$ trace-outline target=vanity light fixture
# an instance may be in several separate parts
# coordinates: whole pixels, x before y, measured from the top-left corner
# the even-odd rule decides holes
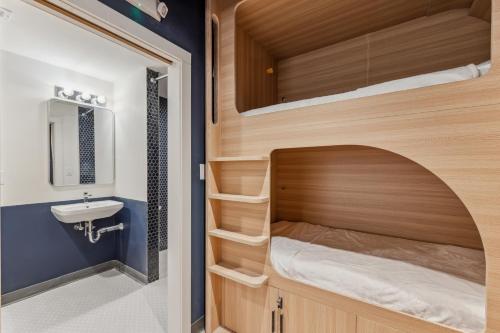
[[[69,88],[63,88],[59,90],[57,94],[58,96],[59,97],[64,98],[68,98],[73,96],[75,91]]]
[[[103,95],[97,95],[86,92],[79,91],[60,86],[55,86],[54,91],[54,96],[58,98],[92,105],[97,106],[105,107],[107,103],[107,98]]]
[[[90,103],[93,105],[97,105],[97,106],[101,105],[105,105],[107,100],[106,101],[106,97],[102,95],[98,95],[100,96],[93,96]]]
[[[92,98],[91,94],[90,94],[86,92],[82,92],[76,96],[76,100],[80,102],[89,102]]]

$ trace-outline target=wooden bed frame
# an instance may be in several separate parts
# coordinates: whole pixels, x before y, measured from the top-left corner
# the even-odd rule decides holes
[[[238,112],[275,103],[280,99],[276,76],[262,77],[274,71],[245,72],[245,64],[238,64],[235,55],[242,50],[236,40],[241,33],[235,23],[239,8],[248,4],[247,10],[257,16],[267,15],[250,6],[255,0],[207,0],[207,61],[206,140],[207,144],[206,279],[206,332],[268,333],[272,332],[403,333],[442,333],[458,331],[411,316],[359,301],[281,277],[272,268],[269,257],[270,230],[276,214],[273,152],[280,149],[318,147],[363,146],[383,149],[416,163],[442,181],[459,200],[476,225],[454,240],[445,236],[433,241],[466,246],[484,248],[486,260],[486,333],[500,332],[500,68],[495,65],[500,62],[500,0],[439,0],[422,1],[436,10],[453,9],[470,6],[470,13],[479,20],[489,21],[491,10],[491,58],[493,65],[487,76],[476,79],[248,117]],[[341,86],[340,91],[396,78],[393,74],[367,75],[365,58],[360,76],[379,78]],[[218,23],[216,87],[212,88],[212,19]],[[263,69],[280,67],[275,58],[265,58],[258,44],[248,48],[256,52],[245,59],[258,59]],[[273,22],[278,26],[287,22],[287,0],[275,0],[282,22]],[[386,62],[397,62],[403,53],[408,61],[416,62],[418,54],[393,50],[395,59],[384,58]],[[434,66],[427,67],[396,75],[414,75]],[[310,92],[299,91],[296,98],[311,98]],[[462,48],[470,50],[478,45],[475,40],[475,46],[457,45],[453,53]],[[450,234],[457,235],[457,224],[449,224]],[[212,105],[217,107],[217,122],[213,122]],[[421,239],[402,232],[393,236]],[[441,61],[440,66],[456,66],[455,59],[448,64]],[[389,34],[398,33],[389,28],[379,27]],[[483,29],[471,29],[483,37]],[[298,56],[293,49],[285,57]],[[323,85],[320,93],[332,93]],[[309,82],[318,82],[317,78],[311,77]],[[312,24],[306,20],[296,24]],[[429,63],[436,57],[428,56]]]

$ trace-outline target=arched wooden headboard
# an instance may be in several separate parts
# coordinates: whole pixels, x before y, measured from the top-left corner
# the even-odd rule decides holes
[[[272,200],[273,221],[300,221],[340,228],[399,237],[410,239],[482,249],[482,243],[477,227],[470,214],[460,199],[441,179],[417,163],[397,154],[381,149],[364,146],[331,146],[323,147],[275,150],[272,155]]]

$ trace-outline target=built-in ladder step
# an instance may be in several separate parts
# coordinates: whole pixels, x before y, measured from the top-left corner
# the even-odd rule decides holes
[[[247,245],[252,246],[260,246],[265,245],[269,238],[266,236],[254,236],[246,235],[241,233],[229,231],[221,229],[215,229],[208,232],[210,236],[227,240]]]
[[[249,161],[268,161],[270,157],[263,155],[256,155],[254,156],[246,156],[226,157],[216,157],[209,160],[211,162],[228,162]]]
[[[252,276],[238,271],[234,269],[229,268],[219,265],[213,265],[208,267],[208,271],[212,273],[252,288],[259,288],[264,285],[268,278],[266,275],[260,275]]]
[[[217,193],[213,193],[208,195],[208,198],[211,199],[229,201],[241,202],[248,203],[265,203],[269,201],[269,197],[267,196],[260,196],[262,195],[257,196],[237,195],[231,194]]]
[[[225,328],[221,326],[217,327],[213,332],[214,333],[234,333],[234,332]]]

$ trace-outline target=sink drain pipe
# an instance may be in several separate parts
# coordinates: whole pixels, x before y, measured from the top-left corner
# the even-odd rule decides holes
[[[94,231],[95,226],[93,226],[92,221],[87,221],[89,222],[85,222],[85,226],[84,228],[80,226],[75,226],[75,230],[80,230],[84,229],[85,231],[85,235],[88,239],[90,242],[94,244],[98,242],[101,237],[101,235],[107,232],[110,232],[118,230],[124,230],[124,226],[122,222],[116,225],[101,228],[96,231],[94,236]]]

